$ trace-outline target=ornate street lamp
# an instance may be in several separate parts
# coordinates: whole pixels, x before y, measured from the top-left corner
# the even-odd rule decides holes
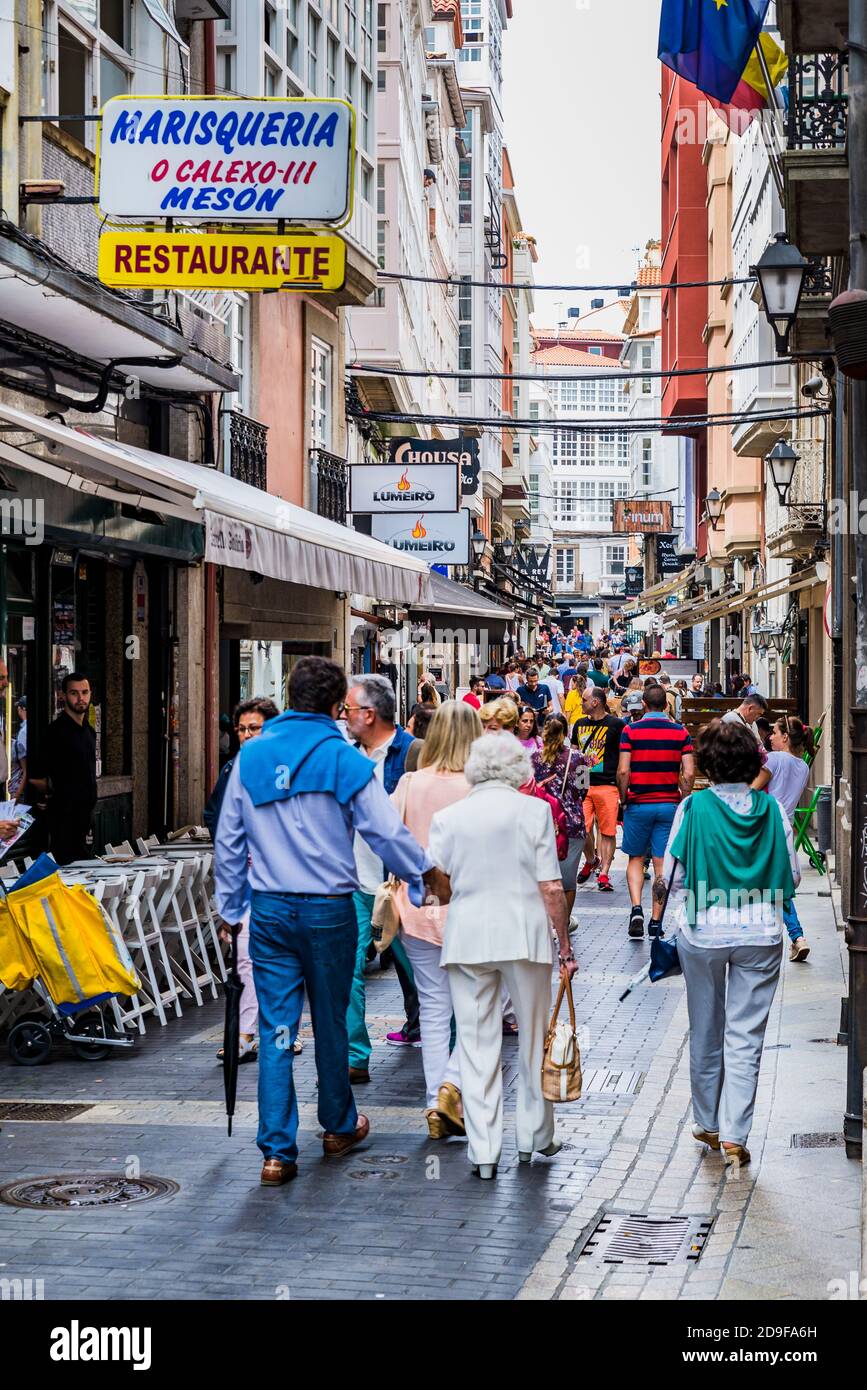
[[[781,505],[786,506],[789,493],[793,482],[794,472],[800,457],[788,441],[780,439],[773,447],[766,457],[766,463],[779,498]]]
[[[774,332],[777,351],[780,355],[788,355],[791,330],[796,319],[809,265],[798,249],[789,242],[785,233],[777,234],[765,250],[757,265],[750,270],[758,279],[766,316]]]
[[[514,539],[510,536],[506,536],[501,542],[501,547],[504,559],[507,564],[511,561],[514,550]]]
[[[705,510],[712,530],[716,531],[722,515],[723,509],[723,501],[721,495],[715,487],[707,496],[705,500]]]

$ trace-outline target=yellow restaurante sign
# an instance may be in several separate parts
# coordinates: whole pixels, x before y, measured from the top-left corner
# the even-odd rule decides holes
[[[343,287],[346,270],[346,247],[341,237],[330,235],[238,235],[228,234],[107,232],[99,240],[98,278],[106,285],[123,288],[156,287],[183,289],[206,289],[227,288],[245,290],[282,289],[312,292],[334,291]]]

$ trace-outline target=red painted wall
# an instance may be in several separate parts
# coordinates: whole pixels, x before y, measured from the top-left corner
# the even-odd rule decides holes
[[[707,198],[707,173],[701,157],[699,109],[706,100],[695,87],[662,66],[662,284],[706,279],[708,263]],[[662,291],[662,369],[706,367],[707,351],[701,335],[707,320],[707,289]],[[662,412],[665,418],[702,413],[707,407],[706,380],[700,376],[672,379],[663,391]]]

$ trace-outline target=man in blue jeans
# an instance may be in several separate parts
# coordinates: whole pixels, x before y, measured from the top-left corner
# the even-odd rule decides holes
[[[217,909],[233,930],[251,905],[250,949],[260,1010],[259,1117],[258,1145],[263,1154],[262,1185],[279,1186],[297,1176],[298,1107],[293,1078],[293,1047],[300,1021],[305,987],[311,1010],[318,1081],[318,1118],[325,1132],[323,1146],[325,1156],[341,1156],[369,1135],[369,1121],[357,1112],[350,1085],[346,1020],[359,937],[352,897],[359,886],[352,844],[358,832],[389,869],[408,883],[412,901],[422,904],[426,887],[443,901],[448,901],[448,884],[403,824],[374,773],[374,764],[345,740],[335,721],[343,710],[347,681],[339,665],[311,656],[300,660],[289,681],[290,711],[269,722],[261,735],[242,748],[231,774],[221,810],[215,850]]]
[[[644,939],[644,916],[641,904],[646,856],[652,856],[655,876],[652,913],[648,934],[652,937],[659,934],[659,923],[664,898],[663,861],[676,810],[680,800],[691,792],[695,775],[693,746],[687,728],[668,717],[666,692],[660,684],[645,685],[643,696],[645,716],[622,729],[617,776],[621,804],[624,808],[622,851],[628,856],[627,879],[632,906],[628,927],[629,939]]]

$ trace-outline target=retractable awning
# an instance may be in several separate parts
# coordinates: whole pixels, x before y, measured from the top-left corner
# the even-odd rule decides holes
[[[814,564],[807,569],[737,595],[688,604],[671,610],[663,616],[665,631],[676,631],[738,612],[823,582]]]
[[[18,467],[102,499],[199,523],[204,527],[204,558],[215,563],[314,588],[372,595],[380,599],[409,604],[428,598],[430,572],[424,562],[213,469],[101,437],[0,403],[0,458]]]
[[[515,614],[513,610],[493,602],[472,590],[450,580],[435,571],[431,571],[429,596],[412,605],[410,611],[414,618],[431,622],[432,627],[442,627],[445,623],[458,621],[468,629],[486,633],[490,641],[500,641],[509,625],[514,622]]]

